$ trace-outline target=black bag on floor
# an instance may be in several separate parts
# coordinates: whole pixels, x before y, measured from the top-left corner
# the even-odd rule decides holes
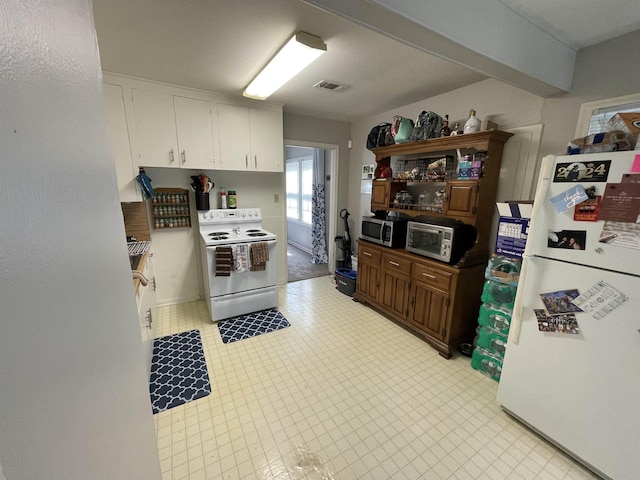
[[[391,145],[395,143],[392,136],[391,131],[391,123],[384,122],[372,128],[369,134],[368,133],[366,148],[368,149],[386,146]]]

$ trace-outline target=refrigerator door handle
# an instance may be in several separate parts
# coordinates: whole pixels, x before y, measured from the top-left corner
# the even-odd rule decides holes
[[[538,180],[537,187],[534,199],[531,215],[532,220],[529,227],[528,238],[536,238],[534,235],[534,230],[537,222],[534,219],[538,218],[546,198],[550,186],[555,164],[556,157],[553,155],[548,155],[542,159]],[[525,248],[525,255],[529,254],[533,248],[533,242],[528,242]]]
[[[521,292],[517,291],[513,309],[512,319],[508,338],[508,342],[518,346],[522,324],[522,299],[524,291]],[[523,285],[526,275],[528,263],[534,260],[534,258],[525,256],[523,259],[522,265],[518,281],[519,285]]]

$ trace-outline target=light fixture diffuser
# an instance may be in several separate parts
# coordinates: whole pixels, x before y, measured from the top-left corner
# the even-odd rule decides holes
[[[264,100],[320,56],[326,52],[326,44],[319,37],[303,32],[298,32],[289,40],[255,78],[243,92],[243,96],[257,99]]]

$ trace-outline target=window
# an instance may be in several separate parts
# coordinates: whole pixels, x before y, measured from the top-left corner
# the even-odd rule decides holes
[[[640,112],[640,94],[626,96],[586,103],[581,106],[575,137],[578,138],[594,133],[604,132],[608,130],[608,120],[614,115],[619,112]]]
[[[290,219],[298,220],[306,224],[311,224],[313,167],[313,161],[312,157],[307,157],[296,159],[288,159],[286,165],[286,199],[287,217]]]

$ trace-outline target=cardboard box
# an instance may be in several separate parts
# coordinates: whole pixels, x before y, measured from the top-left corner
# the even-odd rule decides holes
[[[512,202],[508,203],[497,203],[496,205],[500,216],[499,218],[495,249],[495,253],[504,256],[516,258],[522,258],[525,249],[532,209],[532,203],[525,203]]]
[[[632,150],[635,147],[640,133],[640,112],[632,112],[630,113],[616,113],[609,121],[612,130],[621,130],[626,133],[629,142]]]
[[[496,130],[498,129],[498,124],[487,119],[486,119],[481,122],[481,131]]]

